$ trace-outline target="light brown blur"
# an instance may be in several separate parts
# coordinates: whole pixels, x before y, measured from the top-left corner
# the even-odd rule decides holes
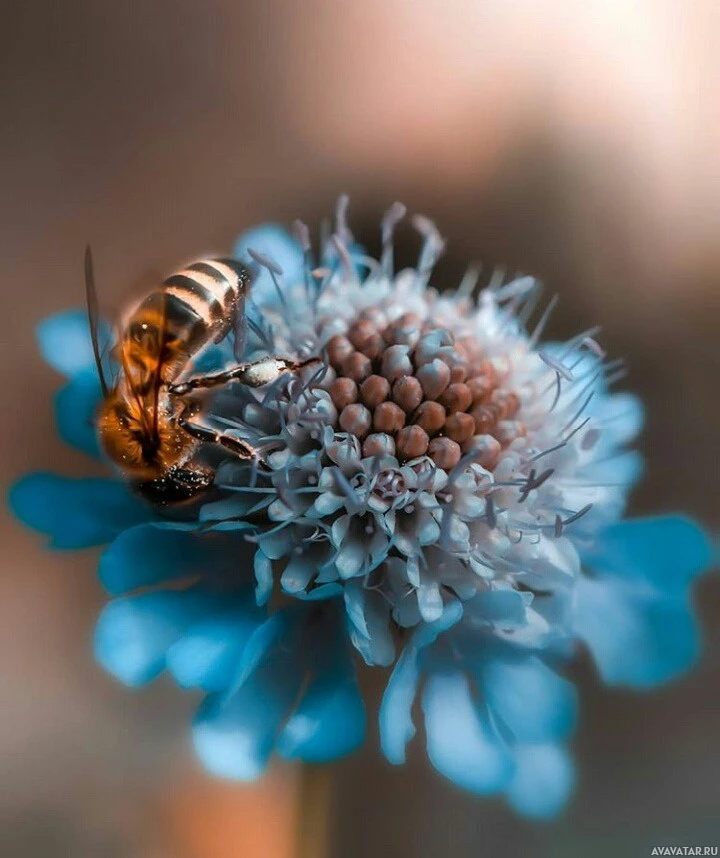
[[[539,275],[561,298],[553,336],[603,324],[603,344],[628,360],[630,380],[648,404],[647,477],[635,498],[633,511],[685,508],[718,531],[720,334],[718,4],[712,0],[445,0],[334,2],[307,0],[112,3],[108,0],[14,3],[3,24],[0,154],[0,275],[3,285],[2,421],[3,485],[32,468],[96,475],[101,469],[59,443],[52,425],[52,396],[61,381],[36,353],[33,330],[38,318],[83,302],[82,251],[90,240],[104,309],[115,312],[136,295],[130,287],[150,270],[168,272],[208,253],[227,253],[237,232],[262,220],[319,222],[342,191],[351,193],[350,221],[358,237],[376,251],[379,216],[396,198],[435,218],[449,243],[438,281],[456,284],[466,264],[477,259]],[[4,513],[0,591],[0,854],[22,858],[111,856],[115,858],[287,858],[295,815],[293,770],[280,765],[258,789],[219,785],[200,774],[189,747],[188,724],[197,700],[161,681],[137,694],[119,687],[93,663],[89,644],[95,616],[105,599],[92,571],[98,553],[52,554]],[[709,578],[697,590],[707,649],[702,665],[680,684],[649,696],[600,690],[586,661],[578,666],[583,715],[575,746],[579,771],[577,795],[563,819],[540,827],[516,820],[500,802],[477,800],[436,777],[424,759],[419,735],[405,768],[391,768],[379,755],[374,725],[365,751],[338,766],[333,808],[333,856],[411,858],[509,856],[636,857],[669,843],[716,845],[720,839],[720,682],[720,585]],[[412,260],[417,240],[407,231],[401,235],[400,261]],[[378,674],[367,688],[372,712],[384,677]]]

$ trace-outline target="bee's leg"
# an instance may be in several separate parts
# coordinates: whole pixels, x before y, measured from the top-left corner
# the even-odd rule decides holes
[[[191,378],[184,382],[168,385],[170,393],[176,395],[184,395],[198,389],[206,389],[226,384],[232,381],[238,381],[250,387],[261,387],[274,381],[286,372],[294,372],[314,362],[318,362],[322,358],[313,358],[303,361],[293,361],[281,358],[267,357],[254,362],[241,365],[222,372]]]
[[[181,414],[178,421],[181,428],[194,438],[204,442],[217,444],[229,450],[242,459],[261,462],[259,452],[246,441],[195,422],[190,419],[191,409],[185,409]]]

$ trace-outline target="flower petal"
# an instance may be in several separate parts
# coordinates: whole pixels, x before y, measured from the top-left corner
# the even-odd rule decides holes
[[[627,579],[648,581],[664,590],[683,588],[693,578],[707,568],[712,561],[713,553],[707,536],[697,524],[685,517],[668,515],[649,518],[623,521],[605,530],[587,558],[587,564],[597,567],[597,571]]]
[[[367,664],[387,666],[392,663],[395,653],[394,645],[389,628],[389,608],[387,603],[379,593],[369,591],[360,583],[346,584],[344,591],[344,598],[351,641]]]
[[[433,622],[441,617],[443,609],[443,601],[438,582],[425,580],[417,589],[417,598],[420,614],[425,622]]]
[[[435,622],[418,627],[405,647],[390,677],[382,699],[379,715],[380,737],[382,750],[387,759],[394,764],[401,764],[405,762],[405,751],[407,743],[414,737],[416,730],[412,720],[411,712],[420,676],[420,656],[423,650],[433,644],[439,635],[453,626],[462,617],[462,605],[454,600],[446,605],[441,618]]]
[[[560,676],[536,656],[506,647],[497,647],[481,663],[477,674],[483,697],[495,715],[499,717],[519,742],[536,742],[565,737],[574,729],[577,713],[576,693],[572,684]]]
[[[518,813],[535,818],[549,818],[555,816],[563,807],[571,794],[573,783],[573,770],[572,761],[567,750],[564,746],[553,744],[530,744],[519,746],[515,752],[515,770],[507,790],[507,796],[511,805]]]
[[[232,692],[209,696],[202,706],[194,725],[193,735],[196,751],[209,771],[220,776],[242,780],[255,780],[262,774],[274,747],[278,735],[300,692],[306,673],[307,650],[299,645],[303,614],[284,611],[272,617],[272,629],[266,621],[255,633],[245,649],[240,666],[241,681],[234,680]],[[288,635],[280,640],[279,628]]]
[[[86,310],[77,309],[60,312],[43,320],[37,327],[36,334],[41,354],[45,361],[59,372],[71,378],[81,372],[95,368],[95,363]],[[108,341],[109,333],[106,325],[101,325],[99,332],[102,345]]]
[[[140,587],[188,577],[201,571],[207,574],[218,574],[245,568],[250,572],[254,547],[245,541],[241,533],[201,533],[193,530],[181,529],[155,522],[143,524],[121,533],[102,555],[99,567],[99,577],[106,589],[113,594],[120,594]]]
[[[179,685],[186,688],[199,687],[206,691],[221,691],[229,686],[236,672],[238,663],[251,636],[262,621],[264,615],[255,607],[254,597],[251,601],[243,600],[233,607],[221,611],[194,624],[167,652],[167,666]]]
[[[361,745],[365,736],[365,712],[351,660],[345,652],[329,669],[320,672],[312,682],[296,710],[288,721],[278,741],[278,753],[289,759],[301,759],[308,762],[329,762],[351,752]]]
[[[214,775],[244,781],[256,780],[262,775],[274,747],[275,737],[281,726],[293,698],[277,687],[273,693],[268,693],[268,677],[264,674],[243,685],[228,701],[223,695],[210,695],[203,704],[193,725],[193,742],[197,753],[205,767]]]
[[[580,579],[577,586],[575,621],[575,631],[588,644],[604,682],[643,688],[657,686],[682,674],[696,661],[699,650],[699,634],[687,596],[681,594],[663,595],[645,586],[632,585],[616,580],[599,580]]]
[[[286,609],[272,614],[254,629],[243,650],[242,657],[236,665],[233,678],[229,688],[229,695],[233,694],[256,672],[260,665],[271,657],[275,649],[279,647],[281,641],[288,633],[291,628],[297,625],[298,611],[291,609]]]
[[[26,525],[49,536],[51,547],[61,549],[77,549],[109,542],[125,529],[147,520],[150,513],[140,501],[132,497],[123,484],[115,480],[90,478],[72,479],[48,473],[35,473],[22,478],[12,486],[9,495],[9,505],[16,516]]]
[[[633,441],[641,431],[645,420],[644,407],[641,400],[636,395],[626,392],[598,396],[590,403],[589,414],[599,419],[593,421],[592,425],[601,429],[600,446],[603,449],[625,445]]]
[[[94,641],[95,657],[102,666],[121,681],[130,686],[141,685],[156,677],[164,668],[167,651],[182,635],[188,627],[219,604],[218,598],[196,590],[145,593],[139,596],[120,598],[110,602],[102,611],[96,627]]]
[[[644,472],[644,460],[641,454],[634,450],[628,450],[610,457],[584,466],[581,471],[581,476],[587,483],[614,484],[626,490],[638,483]]]
[[[55,414],[58,433],[64,442],[95,458],[100,458],[100,451],[96,429],[94,423],[94,417],[102,398],[101,388],[94,368],[77,373],[55,396]]]
[[[479,708],[472,699],[467,677],[461,672],[449,672],[430,675],[423,691],[422,704],[425,717],[428,756],[435,769],[459,785],[479,794],[488,794],[502,790],[512,775],[512,758],[506,746],[490,722],[486,712]]]
[[[264,606],[268,601],[272,593],[274,580],[273,577],[273,571],[271,558],[264,552],[262,548],[258,548],[254,556],[253,565],[256,582],[255,598],[258,606]]]
[[[299,592],[304,592],[311,579],[317,570],[312,562],[312,558],[305,555],[292,555],[282,573],[280,582],[283,590],[288,593],[294,595]]]

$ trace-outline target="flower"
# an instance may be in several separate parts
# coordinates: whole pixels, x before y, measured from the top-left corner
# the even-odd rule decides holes
[[[56,548],[112,542],[101,557],[100,578],[115,599],[103,610],[96,633],[97,660],[122,681],[137,686],[168,670],[180,685],[208,692],[194,727],[195,746],[208,768],[219,775],[248,779],[259,776],[274,749],[288,757],[327,761],[355,749],[364,739],[365,719],[352,650],[368,665],[393,666],[380,711],[381,745],[390,762],[401,763],[415,730],[410,713],[420,685],[429,760],[439,772],[476,793],[503,793],[518,811],[530,816],[551,816],[567,801],[573,778],[567,743],[576,722],[576,693],[561,671],[581,643],[589,649],[605,682],[648,688],[680,675],[698,656],[697,634],[690,603],[690,584],[712,560],[706,536],[683,517],[623,521],[628,492],[641,473],[641,458],[628,448],[642,426],[642,407],[635,395],[610,392],[620,365],[606,359],[592,329],[562,344],[540,342],[552,303],[530,327],[540,288],[530,277],[491,283],[474,298],[477,276],[471,272],[456,291],[438,293],[428,283],[444,244],[433,224],[422,216],[412,220],[424,240],[416,268],[394,272],[393,232],[405,210],[397,203],[383,220],[381,259],[368,258],[347,227],[345,197],[338,204],[335,231],[314,260],[306,226],[296,223],[293,237],[278,227],[259,227],[239,239],[235,253],[256,268],[248,316],[247,360],[278,354],[303,366],[259,390],[233,384],[207,400],[209,416],[260,449],[267,467],[259,470],[229,455],[217,466],[216,491],[189,521],[171,520],[139,504],[117,480],[67,480],[51,475],[32,475],[15,486],[10,500],[21,520],[51,535]],[[67,442],[98,453],[87,423],[100,399],[85,324],[77,314],[63,314],[40,325],[41,350],[70,380],[56,400],[58,427]],[[220,344],[203,356],[206,367],[230,362],[229,344]]]

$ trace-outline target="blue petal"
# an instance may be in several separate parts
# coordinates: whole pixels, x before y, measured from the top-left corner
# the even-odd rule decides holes
[[[507,790],[507,796],[510,803],[518,813],[535,818],[549,818],[555,816],[563,807],[571,794],[573,783],[573,770],[572,761],[566,747],[554,744],[520,745],[515,752],[515,770]]]
[[[411,717],[411,712],[417,689],[420,673],[419,657],[422,651],[433,643],[441,633],[452,627],[462,617],[462,604],[454,601],[446,606],[442,617],[433,623],[419,627],[405,647],[391,675],[382,699],[379,715],[380,737],[382,750],[387,759],[394,764],[401,764],[405,762],[405,751],[407,743],[414,737],[416,730]]]
[[[577,584],[575,630],[588,644],[603,679],[608,683],[647,688],[664,683],[683,673],[696,661],[699,651],[699,634],[687,597],[682,594],[664,595],[647,586],[627,584],[618,580],[596,580],[580,579]]]
[[[283,590],[291,596],[304,591],[311,580],[317,572],[316,565],[304,555],[298,556],[293,554],[288,561],[281,576],[280,583]]]
[[[55,394],[55,410],[58,433],[62,439],[66,443],[96,458],[100,458],[100,452],[94,418],[102,398],[101,388],[94,368],[79,373]]]
[[[388,605],[380,594],[367,590],[360,582],[354,586],[346,585],[344,589],[344,596],[350,639],[367,664],[386,666],[392,663],[395,653],[393,640],[390,632],[389,613]]]
[[[272,651],[280,645],[280,641],[284,637],[297,619],[297,612],[287,609],[276,612],[255,628],[245,646],[240,660],[236,666],[229,691],[230,695],[235,693],[256,671],[260,665],[272,655]]]
[[[620,393],[598,396],[590,403],[589,414],[598,419],[592,421],[592,425],[597,427],[601,430],[600,443],[601,450],[628,444],[634,440],[642,429],[645,420],[644,407],[641,400],[633,394],[625,392]]]
[[[517,627],[526,625],[526,603],[521,593],[515,590],[483,590],[465,605],[465,611],[477,620],[481,620],[492,625],[498,625],[502,627]]]
[[[277,277],[282,290],[290,288],[303,281],[304,257],[301,246],[283,227],[273,224],[266,224],[251,229],[243,233],[237,240],[233,251],[235,256],[250,262],[247,252],[249,248],[272,259],[283,271],[283,275]],[[279,300],[278,294],[269,271],[261,267],[252,285],[251,296],[252,303],[260,308],[277,305]],[[247,309],[252,313],[252,308]]]
[[[273,571],[271,558],[264,552],[262,548],[258,548],[255,554],[253,563],[256,582],[255,598],[258,605],[261,606],[266,604],[272,594],[274,580],[273,575]]]
[[[209,697],[200,709],[193,728],[193,740],[196,752],[208,771],[217,776],[246,781],[256,780],[262,775],[272,752],[276,734],[282,725],[289,699],[267,695],[262,683],[252,682],[240,689],[229,702],[216,695]]]
[[[503,647],[488,655],[482,662],[477,673],[481,693],[494,715],[498,716],[519,742],[537,742],[566,737],[575,727],[577,712],[577,702],[575,689],[571,683],[561,677],[536,656]]]
[[[172,645],[167,653],[167,666],[180,686],[187,688],[199,687],[206,691],[220,691],[227,688],[235,675],[238,663],[250,637],[262,621],[263,615],[256,607],[253,601],[242,600],[239,604],[200,621],[192,626],[181,639]]]
[[[167,651],[182,635],[188,626],[219,605],[219,599],[197,591],[164,591],[113,600],[103,609],[96,627],[94,642],[95,657],[102,666],[121,681],[131,686],[141,685],[156,677],[164,668]]]
[[[635,450],[629,450],[591,463],[583,467],[581,473],[583,479],[588,483],[593,482],[603,484],[613,484],[620,486],[632,487],[640,480],[643,474],[645,465],[643,456]]]
[[[487,794],[499,791],[506,785],[512,773],[513,763],[509,750],[489,721],[488,715],[473,701],[466,676],[460,672],[431,674],[424,688],[422,703],[425,718],[428,758],[438,771],[459,785],[479,794]]]
[[[164,526],[156,522],[141,525],[121,533],[102,555],[99,567],[99,577],[106,589],[113,594],[123,593],[140,587],[154,585],[200,573],[223,574],[242,573],[244,566],[249,576],[252,562],[251,553],[256,549],[243,539],[241,534],[201,533]]]
[[[350,753],[361,745],[365,736],[365,712],[350,657],[345,653],[343,658],[335,659],[331,668],[322,672],[313,680],[298,707],[288,721],[278,741],[278,752],[288,759],[301,759],[308,762],[328,762]],[[338,646],[343,644],[337,641],[328,641],[328,645]]]
[[[81,372],[95,367],[87,314],[85,310],[67,310],[54,315],[42,321],[38,326],[36,332],[40,351],[46,362],[61,373],[71,378]],[[101,326],[101,345],[106,344],[109,338],[107,326]]]
[[[689,581],[709,566],[713,557],[712,549],[707,536],[699,526],[687,518],[667,515],[650,518],[623,521],[603,531],[597,543],[584,559],[600,573],[609,574],[631,580],[642,580],[647,581],[664,590],[674,590],[683,589]]]
[[[203,705],[194,726],[193,735],[196,751],[208,770],[217,775],[242,780],[255,780],[264,770],[284,722],[300,692],[305,676],[305,660],[307,653],[290,637],[279,646],[264,650],[263,657],[259,664],[253,656],[249,657],[255,668],[231,694],[211,695]],[[297,623],[291,623],[291,630],[297,631]]]
[[[20,479],[9,491],[9,504],[13,512],[24,524],[49,536],[51,548],[76,549],[110,542],[118,533],[147,519],[149,514],[144,505],[130,495],[121,482],[105,479],[71,479],[48,473],[35,473]]]
[[[343,589],[342,585],[335,583],[327,583],[313,588],[307,592],[294,593],[294,598],[306,601],[322,601],[337,597],[343,594]]]

